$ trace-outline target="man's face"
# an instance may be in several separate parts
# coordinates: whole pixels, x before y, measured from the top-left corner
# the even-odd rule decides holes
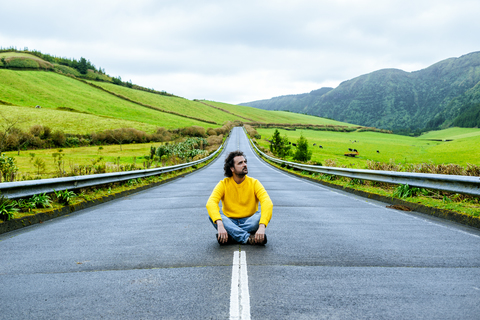
[[[233,158],[234,162],[234,167],[231,167],[232,172],[236,175],[240,177],[242,177],[248,174],[247,164],[247,160],[242,156],[237,156]]]

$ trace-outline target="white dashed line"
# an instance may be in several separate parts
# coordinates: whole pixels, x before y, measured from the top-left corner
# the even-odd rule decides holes
[[[230,306],[230,319],[241,320],[250,320],[250,302],[248,284],[248,280],[246,260],[246,253],[244,250],[243,252],[235,251],[233,256],[232,277],[231,287]]]

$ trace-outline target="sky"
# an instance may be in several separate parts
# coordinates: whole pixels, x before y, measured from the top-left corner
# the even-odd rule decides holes
[[[425,68],[439,61],[480,50],[480,1],[476,0],[403,0],[399,1],[379,0],[340,0],[334,1],[312,0],[241,1],[221,0],[182,0],[168,1],[158,0],[112,1],[17,0],[3,2],[0,8],[0,46],[33,49],[56,56],[79,59],[83,56],[111,76],[121,76],[122,80],[191,99],[205,99],[235,104],[290,94],[304,93],[323,87],[336,87],[343,81],[384,68],[395,68],[410,72]]]

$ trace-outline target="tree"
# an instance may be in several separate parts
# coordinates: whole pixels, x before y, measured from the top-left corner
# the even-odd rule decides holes
[[[87,64],[87,60],[85,58],[81,57],[80,61],[79,61],[77,69],[82,74],[87,74],[88,68]]]
[[[313,152],[308,150],[308,140],[301,134],[300,138],[297,141],[297,148],[295,153],[293,157],[294,160],[305,162],[310,160]]]
[[[280,131],[279,133],[278,129],[275,129],[274,134],[273,134],[270,146],[270,151],[276,155],[281,148],[282,140],[280,136]]]
[[[274,155],[275,155],[281,158],[284,158],[291,154],[291,147],[289,143],[288,138],[286,135],[282,138],[280,135],[280,132],[276,129],[272,138],[270,149]]]

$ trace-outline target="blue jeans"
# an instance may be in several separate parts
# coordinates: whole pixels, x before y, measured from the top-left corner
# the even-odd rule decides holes
[[[225,228],[230,237],[237,242],[245,244],[249,238],[250,234],[254,233],[258,230],[259,226],[259,222],[261,217],[260,211],[258,211],[249,217],[236,219],[226,217],[222,212],[221,215],[222,221]],[[217,224],[214,223],[210,217],[209,219],[217,230]]]

